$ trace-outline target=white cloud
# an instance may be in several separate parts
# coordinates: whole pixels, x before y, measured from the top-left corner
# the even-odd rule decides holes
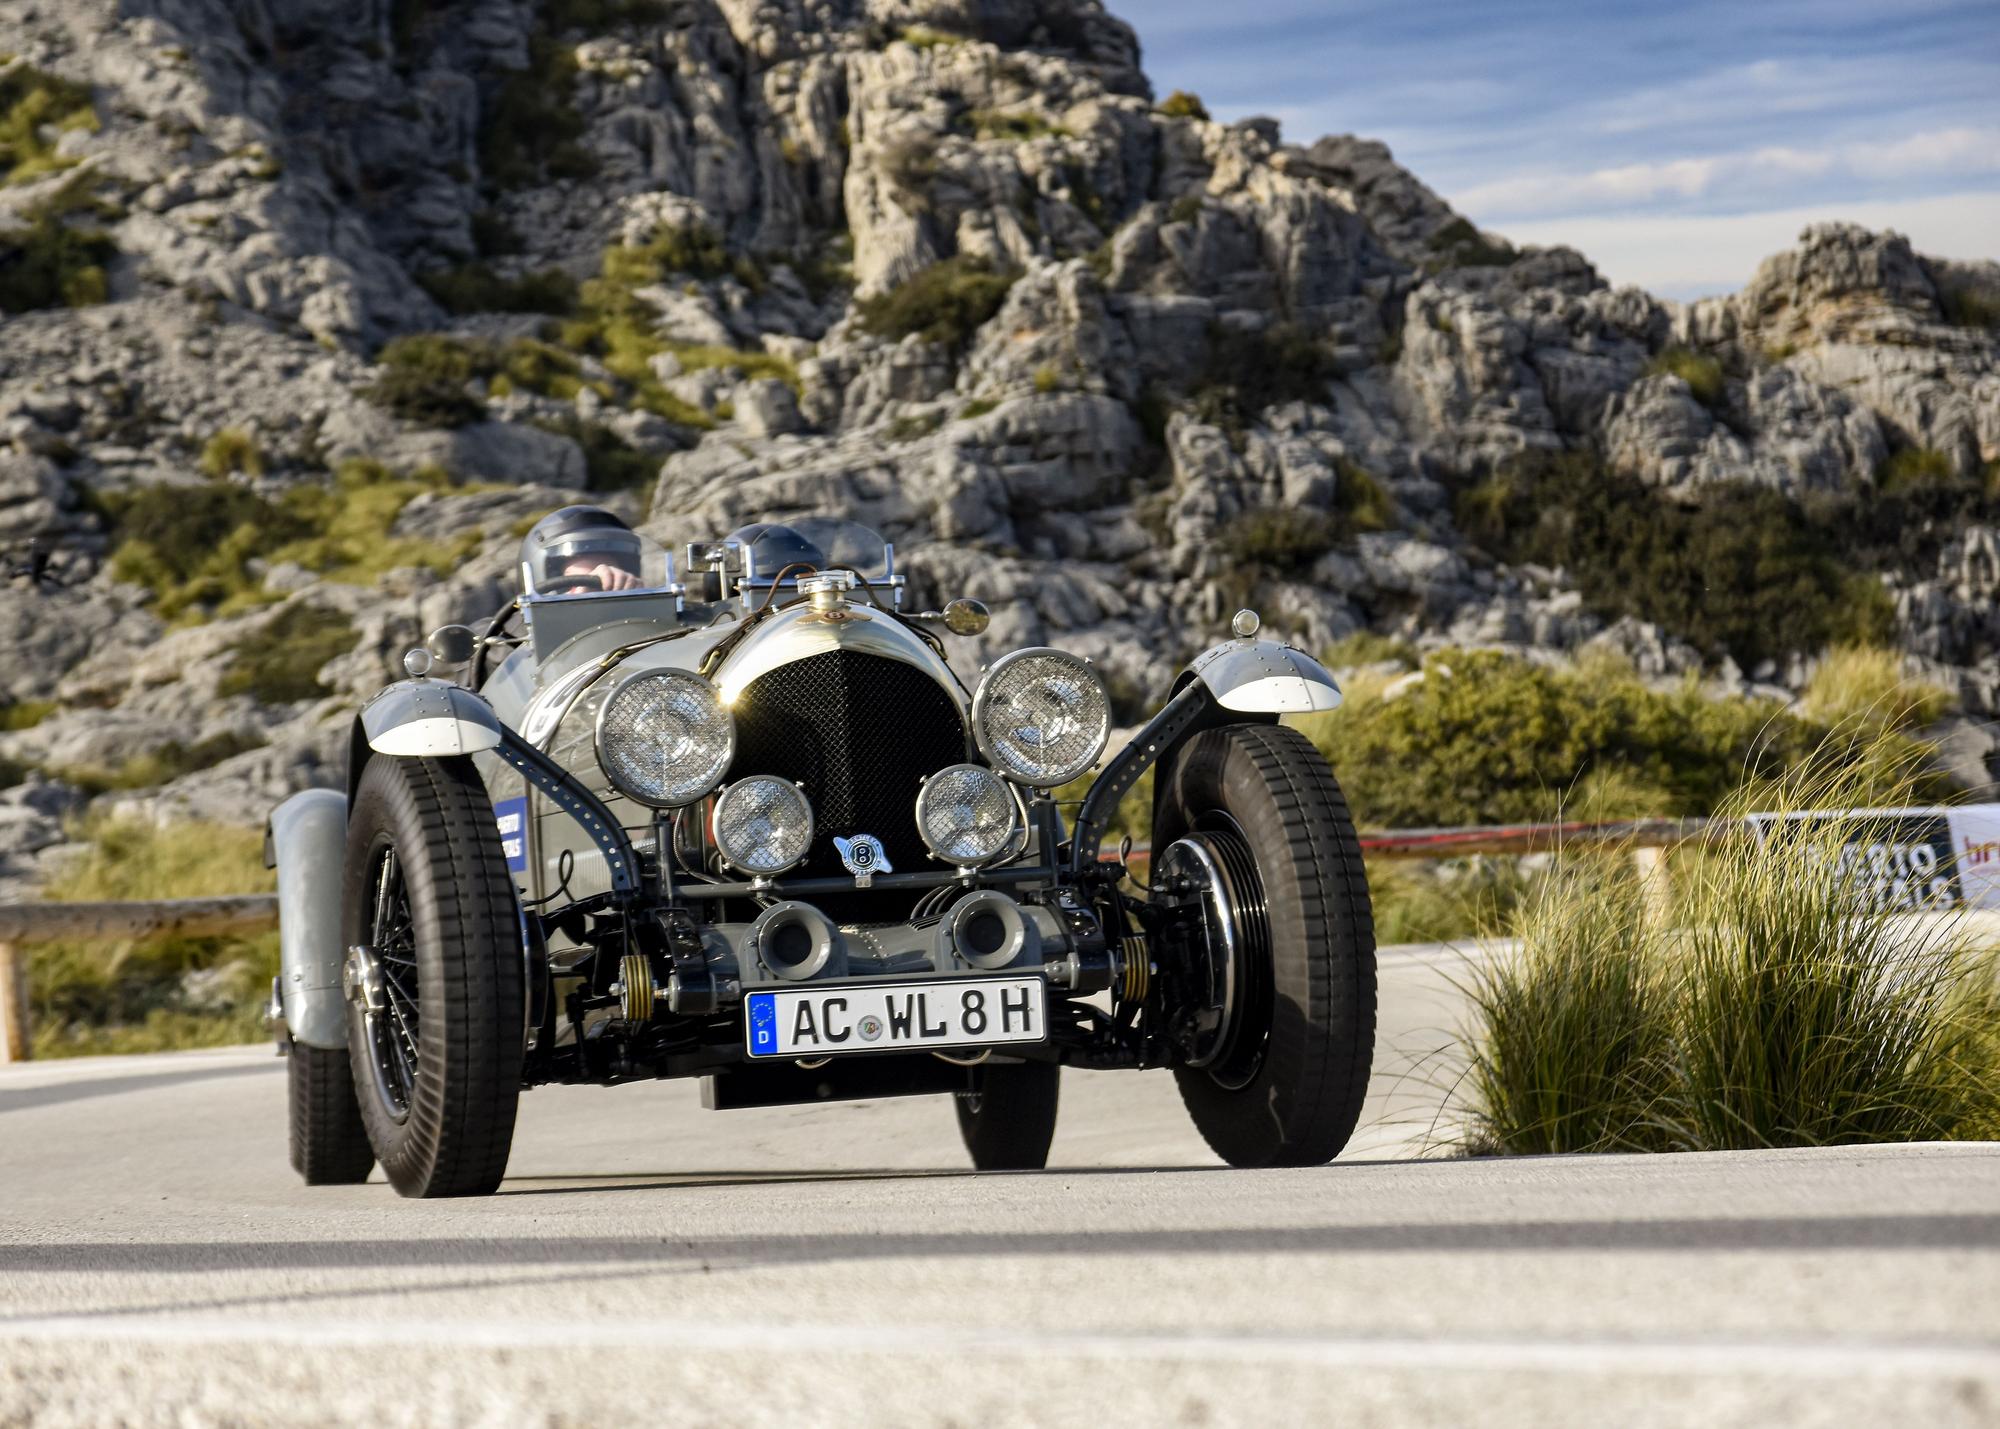
[[[1843,202],[1724,216],[1577,216],[1506,225],[1504,234],[1515,242],[1543,246],[1566,245],[1585,253],[1612,283],[1637,285],[1659,295],[1684,299],[1742,288],[1765,257],[1796,244],[1800,231],[1809,224],[1840,220],[1905,233],[1919,251],[1930,256],[1963,259],[2000,259],[2000,191],[1962,193],[1901,201]]]
[[[1686,200],[1757,189],[1772,182],[1843,174],[1863,178],[1905,178],[1915,175],[1969,176],[2000,172],[2000,128],[1959,127],[1918,133],[1895,141],[1858,141],[1817,149],[1771,146],[1737,152],[1601,168],[1582,174],[1546,173],[1507,176],[1466,189],[1453,196],[1457,206],[1481,220],[1618,207],[1666,199]]]

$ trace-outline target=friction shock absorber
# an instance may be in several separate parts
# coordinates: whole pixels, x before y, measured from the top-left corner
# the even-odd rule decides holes
[[[1119,996],[1121,1001],[1134,1004],[1144,1003],[1149,990],[1151,966],[1148,939],[1143,929],[1129,929],[1119,940],[1121,968],[1121,975]]]
[[[1144,923],[1134,915],[1131,907],[1123,897],[1116,896],[1099,908],[1107,933],[1116,928],[1115,944],[1118,964],[1115,988],[1119,1003],[1136,1006],[1145,1002],[1150,988],[1152,967],[1150,942]]]
[[[621,1009],[625,1020],[634,1023],[646,1023],[652,1018],[655,1000],[655,991],[650,962],[644,953],[633,952],[625,955],[620,962],[620,983]]]

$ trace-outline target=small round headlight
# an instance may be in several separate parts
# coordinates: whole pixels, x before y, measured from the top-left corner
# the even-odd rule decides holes
[[[1025,784],[1053,788],[1079,775],[1096,763],[1109,735],[1110,703],[1099,677],[1082,658],[1051,648],[1031,648],[1010,653],[994,663],[979,687],[973,703],[973,725],[980,750],[1002,773]]]
[[[734,721],[711,683],[695,673],[679,670],[652,670],[633,676],[618,687],[604,703],[595,728],[598,761],[614,787],[629,797],[653,807],[680,807],[696,802],[714,789],[732,761],[735,745]]]
[[[794,784],[773,775],[754,775],[730,785],[717,800],[712,818],[717,848],[731,865],[754,876],[771,876],[793,867],[807,854],[813,840],[814,824],[810,802]]]
[[[980,867],[1000,854],[1014,838],[1018,825],[1015,800],[1002,779],[988,769],[971,763],[950,766],[926,780],[917,798],[916,813],[920,835],[936,858],[959,867]]]

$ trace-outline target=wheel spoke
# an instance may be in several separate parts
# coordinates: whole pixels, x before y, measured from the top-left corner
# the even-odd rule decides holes
[[[399,1114],[407,1113],[414,1093],[419,1057],[418,1033],[421,981],[417,965],[414,922],[396,851],[393,846],[383,849],[376,871],[370,921],[373,950],[384,993],[385,1011],[369,1017],[370,1043],[382,1092]]]

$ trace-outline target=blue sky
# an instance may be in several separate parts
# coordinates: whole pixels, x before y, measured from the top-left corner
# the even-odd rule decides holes
[[[2000,1],[1718,0],[1652,5],[1443,0],[1360,5],[1349,0],[1109,0],[1138,31],[1156,90],[1193,89],[1217,118],[1275,115],[1292,142],[1348,131],[1384,140],[1400,161],[1481,226],[1530,243],[1567,242],[1587,253],[1610,279],[1682,298],[1739,288],[1764,255],[1790,244],[1804,223],[1836,216],[1908,232],[1921,250],[1952,257],[2000,257]]]

